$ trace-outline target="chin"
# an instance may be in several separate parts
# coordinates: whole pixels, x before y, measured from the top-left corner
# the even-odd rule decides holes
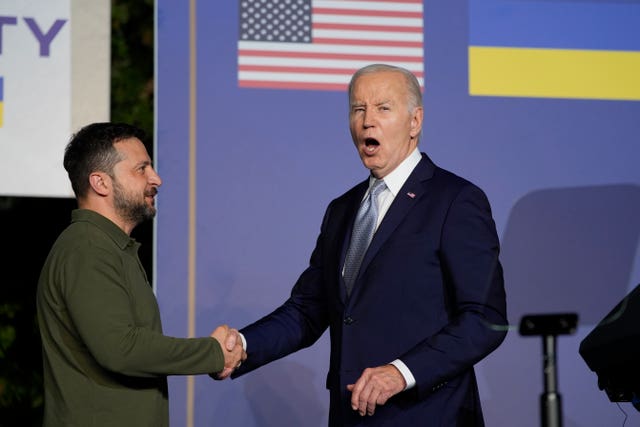
[[[373,170],[379,167],[378,166],[375,161],[371,158],[363,158],[362,160],[363,164],[367,169],[372,170]]]

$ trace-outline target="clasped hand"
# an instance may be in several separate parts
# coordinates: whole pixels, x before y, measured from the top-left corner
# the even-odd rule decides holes
[[[238,331],[226,325],[220,325],[209,335],[218,341],[222,349],[224,356],[224,367],[222,371],[218,372],[215,376],[216,379],[225,379],[231,375],[234,370],[240,366],[243,361],[247,359],[247,355],[243,348],[242,340]]]
[[[353,410],[357,411],[361,416],[374,414],[377,405],[383,405],[394,395],[403,391],[406,386],[406,381],[402,375],[395,366],[390,364],[373,368],[366,368],[355,384],[347,385],[347,389],[352,392],[351,405]]]

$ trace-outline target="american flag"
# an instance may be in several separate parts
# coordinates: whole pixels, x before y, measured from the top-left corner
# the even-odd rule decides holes
[[[328,90],[345,90],[352,74],[359,68],[372,63],[385,63],[400,66],[412,71],[423,86],[424,82],[423,25],[423,0],[417,0],[350,0],[240,0],[240,23],[238,49],[238,81],[240,87]]]

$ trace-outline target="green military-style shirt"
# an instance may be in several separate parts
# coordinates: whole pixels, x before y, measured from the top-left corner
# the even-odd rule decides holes
[[[46,261],[40,276],[37,293],[38,319],[43,347],[45,403],[44,426],[86,427],[99,426],[118,426],[155,427],[168,426],[167,374],[206,374],[222,371],[225,359],[217,341],[212,338],[176,338],[163,335],[157,301],[137,255],[139,244],[108,219],[93,211],[80,209],[72,212],[72,222],[56,241]]]

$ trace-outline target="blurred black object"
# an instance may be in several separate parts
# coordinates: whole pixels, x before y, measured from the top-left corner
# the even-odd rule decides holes
[[[589,368],[597,374],[599,389],[604,390],[611,402],[632,402],[634,407],[640,411],[640,347],[640,283],[612,309],[582,341],[578,351],[587,364]]]

